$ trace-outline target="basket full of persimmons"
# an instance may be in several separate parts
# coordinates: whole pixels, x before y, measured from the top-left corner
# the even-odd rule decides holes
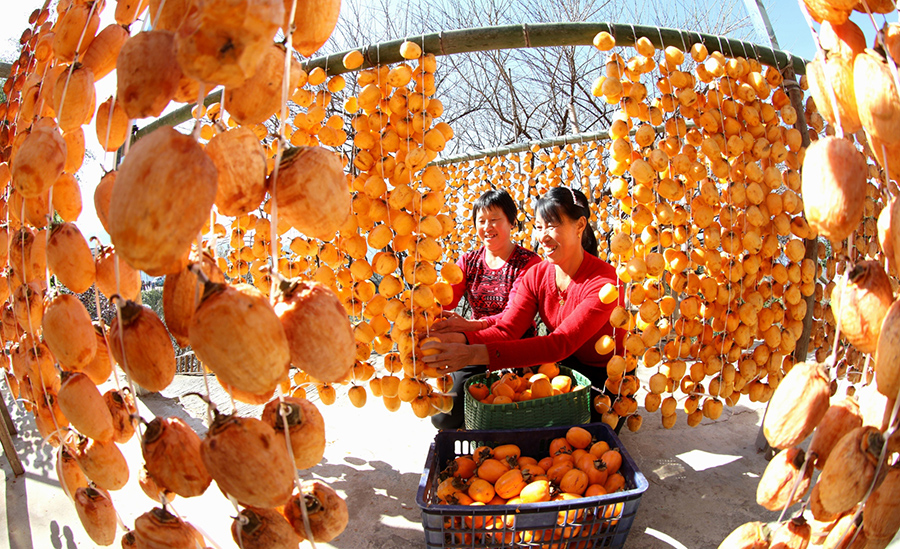
[[[491,429],[513,429],[576,425],[590,422],[590,381],[577,371],[549,362],[537,368],[530,368],[521,373],[511,371],[489,372],[473,376],[466,382],[465,407],[465,427],[470,430]]]

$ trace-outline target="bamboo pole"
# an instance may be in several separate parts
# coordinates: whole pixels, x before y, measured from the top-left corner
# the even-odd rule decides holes
[[[633,46],[638,39],[646,37],[658,48],[673,46],[688,50],[694,43],[703,43],[709,52],[718,51],[729,57],[757,58],[762,64],[781,67],[792,66],[797,74],[805,74],[806,60],[793,56],[789,53],[743,41],[685,30],[623,24],[578,22],[580,23],[543,23],[462,29],[414,36],[362,47],[308,60],[304,65],[306,71],[321,66],[329,76],[349,72],[343,65],[343,57],[351,51],[361,51],[365,60],[359,70],[379,65],[404,61],[399,52],[400,45],[405,41],[410,41],[422,46],[423,53],[430,53],[438,56],[492,50],[563,46],[591,46],[597,33],[605,30],[615,37],[617,46]]]
[[[489,149],[484,149],[470,153],[452,156],[431,163],[430,165],[443,166],[495,156],[501,156],[530,150],[535,145],[544,148],[556,146],[564,146],[570,144],[577,144],[589,141],[610,140],[608,129],[597,132],[575,134],[539,140],[535,140],[518,144]]]
[[[361,70],[381,64],[388,64],[404,61],[399,52],[400,45],[408,39],[422,46],[423,52],[440,56],[491,50],[567,46],[591,46],[595,35],[603,30],[612,34],[619,46],[632,46],[639,38],[646,37],[659,49],[671,45],[687,50],[695,43],[703,43],[709,52],[717,51],[731,57],[755,58],[765,65],[779,67],[791,66],[796,74],[805,74],[806,60],[772,48],[718,36],[677,29],[610,23],[543,23],[462,29],[414,36],[353,49],[307,60],[303,68],[308,72],[317,67],[323,68],[329,76],[351,72],[343,66],[343,57],[351,51],[360,51],[364,57],[364,64],[356,70]],[[194,104],[188,104],[138,130],[134,139],[139,139],[162,125],[177,125],[189,119]],[[209,95],[204,101],[205,106],[221,99],[220,90]]]
[[[175,126],[184,122],[192,118],[192,110],[196,103],[190,103],[161,117],[141,128],[135,134],[133,140],[136,141],[159,128],[165,126]],[[205,106],[220,102],[222,98],[223,90],[220,89],[211,93],[205,97],[203,102]]]

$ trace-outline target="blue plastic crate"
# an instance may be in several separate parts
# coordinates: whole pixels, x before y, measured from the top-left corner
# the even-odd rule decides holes
[[[638,511],[641,496],[649,486],[646,479],[611,428],[603,423],[581,425],[598,440],[607,442],[611,448],[619,448],[623,458],[620,470],[625,479],[625,490],[601,496],[520,505],[472,506],[439,504],[435,495],[440,472],[456,457],[469,454],[480,445],[495,446],[513,443],[519,446],[523,455],[539,459],[547,455],[550,443],[553,439],[565,436],[570,427],[487,431],[442,431],[437,434],[429,450],[417,495],[417,502],[422,511],[422,521],[427,547],[448,549],[477,548],[511,548],[534,549],[545,547],[556,549],[622,548]]]

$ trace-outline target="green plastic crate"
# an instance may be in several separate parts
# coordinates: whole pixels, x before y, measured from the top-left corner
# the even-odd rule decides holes
[[[478,401],[468,391],[469,385],[492,378],[498,378],[497,374],[490,372],[473,376],[466,382],[464,408],[466,430],[499,430],[552,427],[578,425],[588,423],[591,418],[591,383],[583,374],[560,365],[560,374],[571,376],[574,385],[581,387],[569,393],[543,398],[506,404],[485,404]]]

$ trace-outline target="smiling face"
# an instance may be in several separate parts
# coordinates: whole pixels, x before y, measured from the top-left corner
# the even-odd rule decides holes
[[[475,219],[477,235],[487,249],[493,252],[499,252],[508,247],[511,242],[511,238],[512,226],[504,213],[500,208],[493,207],[489,207],[478,210]]]
[[[553,264],[564,264],[582,252],[581,235],[585,228],[586,222],[584,217],[580,217],[576,222],[564,215],[560,215],[559,222],[549,221],[538,215],[534,224],[534,236],[542,248],[544,257]]]

